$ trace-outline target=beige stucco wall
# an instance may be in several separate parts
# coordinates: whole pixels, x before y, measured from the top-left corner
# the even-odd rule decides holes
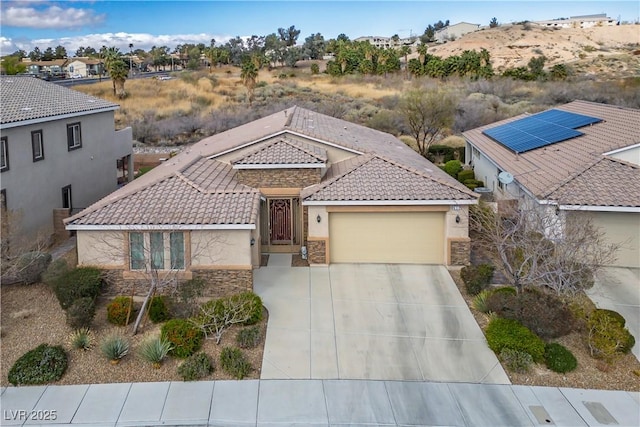
[[[221,267],[249,267],[253,265],[252,252],[255,254],[255,245],[253,250],[250,244],[253,230],[200,230],[191,232],[191,264],[192,268]]]
[[[315,237],[329,237],[329,217],[325,206],[308,206],[308,236],[312,238]],[[320,223],[317,222],[318,214],[322,218]]]
[[[636,213],[614,212],[591,212],[591,216],[595,225],[599,227],[606,233],[606,237],[609,242],[623,244],[618,254],[618,258],[614,265],[619,266],[640,268],[640,214]]]
[[[125,233],[121,231],[89,231],[79,230],[76,235],[77,237],[77,243],[78,265],[91,265],[100,266],[106,268],[125,268],[126,264],[125,257],[127,249],[125,238]]]

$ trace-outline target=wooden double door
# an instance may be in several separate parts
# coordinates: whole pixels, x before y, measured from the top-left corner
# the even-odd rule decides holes
[[[300,250],[301,240],[302,220],[300,199],[296,197],[274,197],[262,199],[261,210],[261,232],[262,248],[263,252],[296,252]]]

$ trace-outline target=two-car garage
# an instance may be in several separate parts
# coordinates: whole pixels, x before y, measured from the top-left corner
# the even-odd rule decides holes
[[[329,255],[331,263],[402,263],[425,264],[443,264],[445,260],[445,211],[388,212],[329,212]]]

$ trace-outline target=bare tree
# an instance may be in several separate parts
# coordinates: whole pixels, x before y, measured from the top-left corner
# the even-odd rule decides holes
[[[447,91],[435,89],[436,90],[413,90],[406,93],[403,97],[400,103],[400,111],[417,144],[418,151],[423,157],[427,156],[429,147],[440,137],[445,129],[450,128],[454,122],[456,103],[455,98]]]
[[[592,286],[595,274],[603,267],[613,263],[621,244],[607,242],[604,233],[594,225],[587,212],[561,212],[532,203],[529,207],[524,205],[507,207],[497,212],[489,205],[483,203],[470,210],[470,224],[479,234],[481,247],[488,251],[497,255],[508,278],[519,291],[528,286],[539,286],[552,289],[559,294],[572,294]]]
[[[43,229],[33,232],[29,232],[23,228],[23,215],[21,211],[8,211],[2,207],[0,253],[2,270],[1,275],[3,284],[22,282],[27,283],[34,283],[38,281],[41,274],[46,268],[51,260],[51,256],[45,252],[51,242],[49,230]]]
[[[195,326],[203,331],[207,339],[215,339],[217,345],[219,344],[224,333],[229,327],[235,324],[244,323],[250,318],[255,300],[244,298],[227,298],[223,300],[218,300],[201,306],[201,310],[200,315],[191,320]]]

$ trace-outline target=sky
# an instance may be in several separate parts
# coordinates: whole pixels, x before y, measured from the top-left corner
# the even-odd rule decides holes
[[[153,46],[168,46],[172,51],[178,44],[191,43],[209,45],[213,38],[219,45],[236,36],[267,35],[292,25],[301,31],[298,44],[311,34],[320,33],[327,39],[334,38],[343,33],[352,39],[362,36],[390,36],[397,34],[401,37],[422,34],[427,26],[441,20],[453,24],[461,21],[485,25],[495,16],[500,23],[566,18],[570,16],[603,13],[612,18],[636,23],[640,18],[640,5],[638,1],[591,0],[571,1],[503,0],[494,1],[466,0],[431,1],[426,0],[396,1],[357,0],[353,1],[308,0],[271,1],[213,0],[187,1],[178,0],[134,1],[85,1],[3,0],[0,4],[0,54],[4,55],[22,49],[28,52],[37,46],[42,50],[63,45],[71,56],[81,46],[98,49],[104,45],[117,47],[127,52],[130,44],[147,51]]]

